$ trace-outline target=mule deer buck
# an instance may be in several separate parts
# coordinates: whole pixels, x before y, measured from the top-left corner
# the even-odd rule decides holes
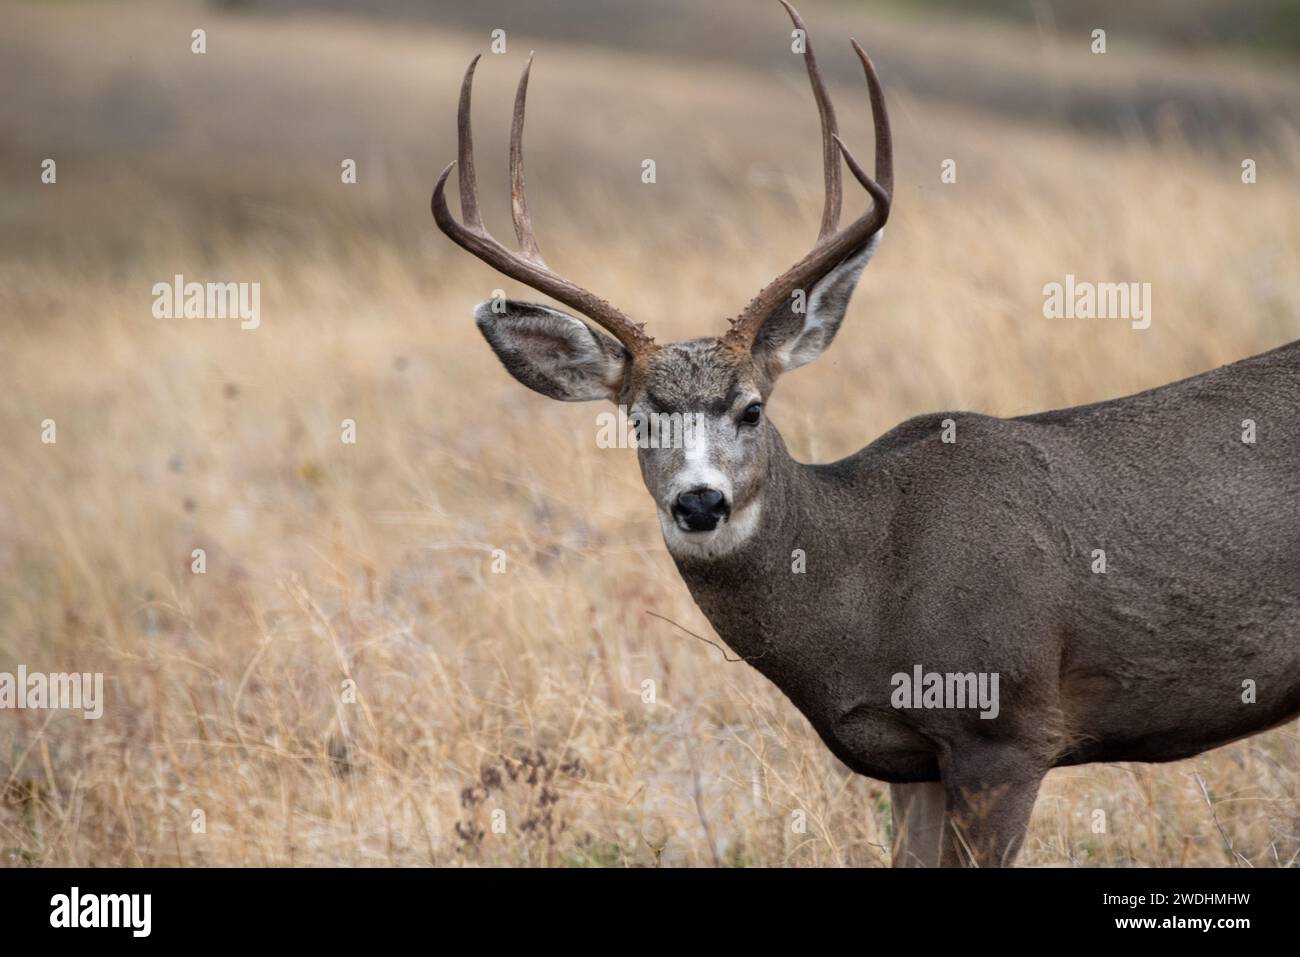
[[[794,461],[764,410],[779,375],[815,360],[832,343],[862,270],[878,248],[894,195],[891,138],[884,96],[872,63],[857,41],[875,126],[875,178],[867,174],[838,135],[836,117],[810,46],[803,53],[821,121],[825,193],[819,238],[808,254],[758,293],[723,335],[659,346],[619,309],[554,273],[541,258],[526,203],[521,141],[531,57],[517,88],[510,144],[513,223],[521,250],[511,253],[486,231],[478,207],[470,128],[471,62],[458,100],[459,186],[463,224],[451,215],[443,190],[455,162],[442,171],[432,197],[433,216],[443,233],[484,262],[583,314],[609,335],[551,306],[511,301],[477,306],[476,323],[507,370],[532,390],[563,401],[607,399],[640,413],[703,413],[703,427],[684,448],[639,448],[639,463],[669,550],[691,593],[720,636],[785,693],[850,770],[891,783],[896,865],[1000,865],[1012,862],[1023,840],[1041,780],[1050,768],[1102,761],[1178,760],[1285,722],[1300,712],[1300,342],[1135,396],[1009,419],[952,411],[913,418],[842,461],[814,466]],[[841,158],[872,200],[869,210],[840,230]],[[981,711],[960,703],[991,685],[1000,700]],[[916,675],[925,690],[909,704],[902,681]],[[1095,573],[1095,548],[1111,559],[1107,574]],[[806,574],[791,573],[796,549],[805,555]],[[1254,422],[1255,442],[1242,441],[1245,419]]]

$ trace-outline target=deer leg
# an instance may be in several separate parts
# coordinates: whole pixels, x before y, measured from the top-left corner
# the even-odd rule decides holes
[[[890,790],[893,837],[891,867],[936,867],[940,860],[940,845],[944,825],[946,797],[943,785],[937,781],[909,784],[891,784]]]
[[[947,812],[940,857],[943,866],[1001,867],[1012,864],[1026,834],[1037,794],[1046,766],[1019,751],[999,748],[977,750],[949,757],[942,765],[942,778],[947,800]]]

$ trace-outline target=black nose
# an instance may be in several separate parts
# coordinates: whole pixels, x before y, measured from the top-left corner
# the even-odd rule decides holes
[[[691,531],[712,531],[730,510],[723,494],[718,490],[702,487],[685,492],[678,496],[673,508],[674,516]]]

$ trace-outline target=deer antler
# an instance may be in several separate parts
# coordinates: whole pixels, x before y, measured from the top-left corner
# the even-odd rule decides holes
[[[479,57],[472,60],[465,74],[461,89],[458,112],[459,187],[463,224],[456,220],[448,207],[444,193],[445,184],[455,162],[448,165],[438,179],[431,201],[433,215],[439,228],[458,245],[497,270],[579,311],[611,333],[636,358],[649,354],[656,348],[653,339],[645,334],[642,324],[635,323],[613,305],[552,272],[542,258],[533,232],[526,199],[522,150],[522,137],[527,89],[532,60],[531,53],[517,88],[510,139],[510,157],[512,217],[521,252],[513,253],[500,244],[485,228],[479,211],[473,152],[470,112],[472,80]]]
[[[850,41],[864,68],[874,120],[877,181],[868,176],[839,137],[833,108],[808,40],[806,27],[796,10],[785,0],[781,0],[796,28],[804,33],[804,59],[819,112],[823,143],[825,198],[821,226],[817,242],[808,254],[761,290],[733,322],[724,339],[733,347],[748,350],[766,318],[797,289],[808,290],[835,266],[860,249],[884,226],[889,214],[893,184],[892,142],[888,115],[878,78],[870,59],[856,40]],[[837,233],[842,198],[839,158],[840,153],[857,180],[873,198],[872,208]]]

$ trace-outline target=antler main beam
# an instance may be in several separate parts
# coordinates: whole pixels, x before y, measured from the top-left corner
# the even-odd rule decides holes
[[[513,114],[510,142],[511,202],[513,223],[520,249],[518,253],[508,250],[489,233],[483,223],[479,209],[470,117],[472,82],[479,55],[472,60],[463,78],[458,109],[458,138],[459,188],[463,223],[456,220],[449,209],[445,195],[445,184],[456,161],[442,171],[434,189],[431,202],[433,216],[440,229],[457,244],[498,271],[577,310],[611,333],[636,359],[656,349],[653,339],[646,335],[641,324],[635,323],[613,305],[554,273],[542,259],[533,231],[526,198],[522,146],[527,89],[532,60],[531,53],[518,85]]]
[[[798,289],[808,290],[835,266],[860,249],[884,226],[889,214],[893,187],[892,140],[887,110],[877,74],[870,59],[856,40],[850,42],[864,69],[872,109],[875,137],[875,163],[877,180],[867,175],[839,136],[833,107],[807,37],[807,30],[797,11],[785,0],[781,0],[796,28],[804,33],[804,60],[819,112],[823,144],[825,199],[818,241],[806,256],[762,289],[733,323],[725,338],[734,347],[746,350],[750,348],[764,320]],[[842,200],[839,160],[840,154],[858,181],[873,199],[873,207],[842,230],[836,231]]]

